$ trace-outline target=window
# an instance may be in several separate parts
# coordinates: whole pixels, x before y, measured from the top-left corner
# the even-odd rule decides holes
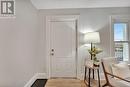
[[[120,61],[129,61],[129,48],[128,39],[129,41],[128,36],[128,24],[126,23],[121,22],[119,23],[114,23],[114,43],[115,51],[115,55],[118,59]]]

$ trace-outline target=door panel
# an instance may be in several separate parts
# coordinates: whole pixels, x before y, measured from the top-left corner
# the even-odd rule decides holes
[[[51,77],[76,77],[76,21],[72,21],[68,20],[70,21],[64,20],[66,21],[62,20],[64,21],[51,21],[50,25],[51,39],[51,48],[49,49],[53,49],[55,50],[51,52],[55,54],[53,55],[51,55]]]

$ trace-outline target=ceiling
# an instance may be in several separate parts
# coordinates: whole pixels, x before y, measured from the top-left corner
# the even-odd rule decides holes
[[[32,4],[38,9],[58,9],[73,8],[96,8],[101,7],[99,8],[104,7],[130,7],[130,0],[31,0]]]

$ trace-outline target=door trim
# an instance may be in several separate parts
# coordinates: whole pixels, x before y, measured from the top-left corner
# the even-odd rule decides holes
[[[78,73],[77,73],[79,69],[78,68],[78,29],[77,24],[78,26],[79,15],[56,15],[52,16],[46,16],[46,41],[45,39],[46,43],[46,71],[48,80],[50,77],[51,79],[51,65],[50,67],[51,64],[50,59],[51,61],[50,56],[50,37],[51,39],[50,34],[50,27],[49,29],[50,25],[49,27],[50,23],[51,20],[55,21],[56,20],[57,22],[56,18],[62,18],[57,21],[60,21],[64,20],[68,21],[68,19],[67,19],[65,18],[69,18],[69,20],[73,21],[76,21],[76,27],[75,25],[76,29],[76,38],[75,36],[76,40],[76,47],[75,52],[76,50],[76,56],[75,54],[76,58],[76,78],[78,78],[78,74],[77,76]]]

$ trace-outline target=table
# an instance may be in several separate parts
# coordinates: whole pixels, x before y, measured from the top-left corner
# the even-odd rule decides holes
[[[91,76],[91,69],[93,72],[94,73],[95,70],[97,71],[97,75],[98,75],[98,86],[100,87],[100,75],[99,75],[99,67],[95,67],[95,66],[93,66],[93,64],[87,63],[87,64],[85,64],[85,75],[84,75],[84,81],[86,83],[86,81],[85,81],[87,77],[86,77],[86,74],[87,74],[87,69],[89,69],[88,74],[90,75],[88,76],[89,81],[88,81],[88,87],[91,87],[90,85],[91,85],[90,79],[92,78],[90,76]],[[93,74],[93,77],[94,77],[94,74]],[[94,78],[93,78],[94,79]]]

